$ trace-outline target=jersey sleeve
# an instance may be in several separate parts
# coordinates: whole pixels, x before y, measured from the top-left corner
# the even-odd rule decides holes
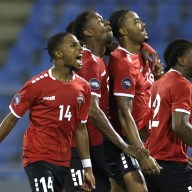
[[[24,86],[13,98],[11,102],[9,107],[11,111],[17,118],[21,118],[30,107],[33,103],[35,99],[37,96],[37,90],[33,84],[28,82]]]
[[[78,118],[81,123],[86,123],[88,118],[88,114],[91,100],[91,90],[88,84],[87,85],[85,88],[85,100],[81,108],[79,113],[79,117]]]
[[[111,63],[109,60],[109,73],[111,77],[110,81],[112,80],[114,84],[113,85],[113,95],[118,96],[134,97],[135,93],[135,87],[137,76],[135,70],[132,65],[128,60],[129,59],[123,59],[117,63],[115,62]]]
[[[92,60],[93,61],[88,61],[85,66],[85,69],[83,71],[83,77],[89,84],[91,88],[91,95],[95,95],[99,97],[101,97],[101,71],[99,67],[99,65],[96,61]]]
[[[181,112],[189,114],[191,114],[192,106],[192,86],[191,88],[190,84],[184,84],[183,82],[179,82],[174,90],[173,89],[172,98],[173,98],[172,105],[172,112]]]

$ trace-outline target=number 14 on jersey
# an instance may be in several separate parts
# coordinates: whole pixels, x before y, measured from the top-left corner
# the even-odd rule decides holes
[[[64,105],[60,105],[59,107],[60,111],[59,116],[59,120],[61,121],[64,119],[62,118],[67,118],[68,120],[69,122],[71,118],[72,117],[70,109],[71,106],[69,105],[68,104],[65,108]]]

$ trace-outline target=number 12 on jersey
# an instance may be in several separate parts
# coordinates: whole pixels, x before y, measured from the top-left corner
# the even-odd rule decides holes
[[[154,113],[153,117],[152,122],[148,123],[151,125],[149,125],[149,129],[151,129],[153,127],[158,127],[159,123],[159,121],[155,120],[154,120],[157,115],[159,111],[161,102],[161,98],[159,94],[157,94],[155,99],[152,105],[153,110],[154,108]],[[151,102],[151,97],[150,100]]]
[[[61,121],[64,119],[62,118],[67,118],[68,120],[69,122],[71,118],[72,117],[70,109],[70,105],[67,105],[66,110],[64,106],[65,105],[61,105],[59,106],[60,110],[59,119]]]

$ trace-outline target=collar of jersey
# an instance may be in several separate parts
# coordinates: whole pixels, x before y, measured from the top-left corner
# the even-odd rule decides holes
[[[120,46],[118,46],[118,49],[122,50],[129,54],[130,55],[137,55],[139,54],[134,54],[129,52],[129,51],[124,48]]]
[[[190,81],[188,79],[183,76],[180,72],[172,68],[166,73],[173,72],[175,72],[179,74],[188,81]]]
[[[51,79],[56,80],[55,76],[54,78],[52,74],[52,69],[51,67],[48,71],[48,73]],[[73,80],[77,77],[76,76],[75,73],[73,73],[72,81]]]

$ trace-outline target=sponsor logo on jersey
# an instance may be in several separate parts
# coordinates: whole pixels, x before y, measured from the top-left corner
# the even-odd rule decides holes
[[[13,103],[15,106],[19,104],[21,99],[20,95],[18,94],[16,94],[13,99]]]
[[[121,85],[124,89],[128,89],[132,86],[132,82],[130,78],[127,77],[123,79],[121,83]]]
[[[82,104],[83,100],[83,96],[79,94],[77,97],[77,102],[80,104]]]
[[[99,79],[93,78],[89,81],[89,84],[91,88],[91,89],[96,90],[98,90],[100,87],[100,81],[98,80]]]
[[[43,97],[43,100],[55,100],[55,96],[46,96],[48,97]]]

